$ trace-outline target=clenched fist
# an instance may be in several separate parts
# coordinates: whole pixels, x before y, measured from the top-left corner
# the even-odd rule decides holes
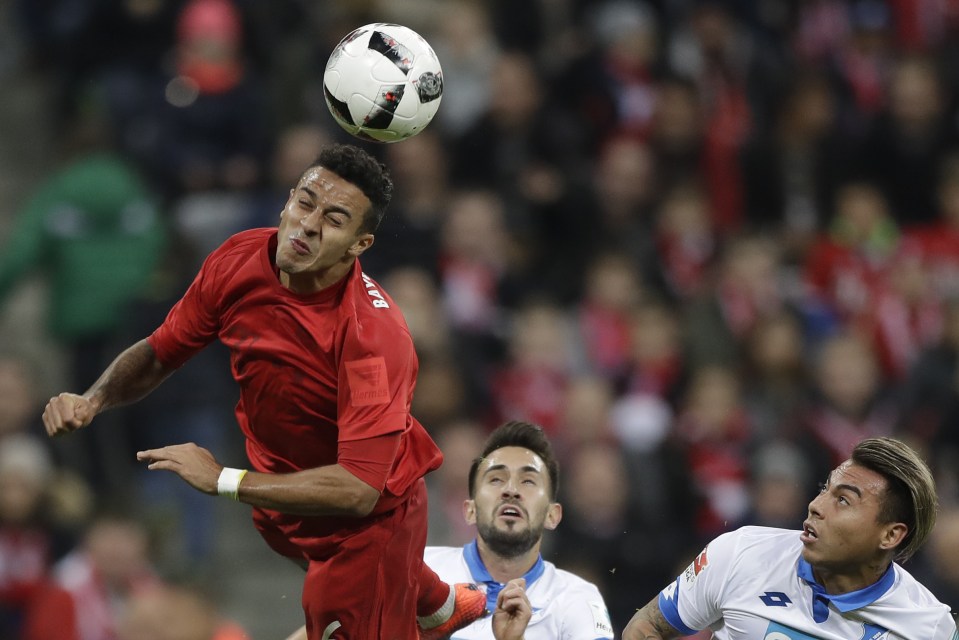
[[[71,432],[88,425],[98,413],[99,407],[91,400],[83,396],[70,393],[62,393],[49,400],[43,412],[42,417],[48,436],[56,436]]]

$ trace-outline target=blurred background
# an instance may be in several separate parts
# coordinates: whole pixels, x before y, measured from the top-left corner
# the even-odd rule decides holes
[[[0,0],[0,638],[67,638],[44,624],[77,616],[78,640],[280,640],[301,624],[299,569],[272,554],[253,531],[247,507],[198,494],[172,475],[148,473],[133,460],[139,448],[194,440],[230,466],[245,466],[225,352],[215,345],[182,369],[145,402],[98,417],[95,428],[52,442],[43,435],[39,416],[46,398],[63,390],[83,392],[121,349],[155,329],[210,250],[241,228],[274,225],[289,188],[326,142],[347,140],[326,111],[321,84],[326,59],[342,35],[369,21],[401,22],[428,38],[442,61],[446,91],[437,118],[423,134],[395,145],[362,144],[391,167],[397,196],[363,265],[405,312],[421,359],[414,411],[446,453],[446,464],[431,476],[430,543],[460,545],[472,539],[460,516],[468,465],[490,429],[505,419],[535,420],[549,432],[561,457],[564,522],[546,537],[544,557],[599,584],[618,630],[715,535],[747,523],[798,528],[818,484],[863,436],[896,435],[923,451],[939,482],[941,515],[930,544],[906,566],[943,601],[959,609],[959,39],[957,0],[402,0]]]

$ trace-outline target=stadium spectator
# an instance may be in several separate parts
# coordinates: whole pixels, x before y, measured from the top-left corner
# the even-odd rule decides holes
[[[139,592],[131,598],[120,617],[117,640],[251,640],[242,627],[220,615],[212,601],[202,592],[188,586],[169,584]]]
[[[53,574],[58,585],[70,595],[68,609],[57,612],[57,616],[76,619],[77,640],[116,640],[118,624],[121,616],[134,594],[158,586],[161,581],[150,555],[149,533],[141,522],[127,515],[103,514],[95,518],[90,524],[80,544],[54,565]]]
[[[0,299],[9,297],[17,287],[34,275],[47,277],[47,321],[49,334],[68,352],[69,384],[86,384],[108,364],[117,338],[136,300],[149,296],[152,279],[167,244],[167,227],[154,195],[127,157],[103,148],[102,131],[92,131],[101,124],[92,121],[79,123],[76,135],[84,140],[67,160],[38,186],[18,214],[0,257]],[[107,421],[99,435],[83,433],[71,449],[62,451],[65,463],[96,488],[111,492],[127,483],[130,471],[129,457],[133,452],[121,429],[122,415]]]
[[[815,473],[820,477],[843,460],[856,442],[868,437],[892,435],[900,418],[896,398],[887,392],[874,348],[868,340],[850,332],[835,335],[824,341],[818,349],[813,366],[813,391],[805,407],[800,410],[801,419],[799,441],[812,465]]]

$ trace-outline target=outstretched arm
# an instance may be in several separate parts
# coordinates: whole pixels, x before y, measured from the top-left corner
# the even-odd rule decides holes
[[[657,597],[655,597],[634,615],[623,632],[622,640],[671,640],[681,637],[680,633],[667,621],[660,610]]]
[[[313,516],[336,515],[351,517],[364,517],[372,511],[380,496],[380,492],[338,464],[324,466],[290,473],[275,474],[252,472],[245,473],[236,490],[235,498],[244,503],[289,514]],[[148,463],[149,470],[166,470],[174,472],[196,489],[210,495],[218,495],[218,481],[224,468],[209,451],[191,442],[138,452],[137,459]]]
[[[144,339],[123,351],[107,368],[96,382],[84,394],[62,393],[50,400],[43,411],[43,421],[48,435],[53,436],[61,435],[89,425],[95,416],[108,409],[134,402],[146,396],[162,383],[174,371],[160,363],[148,342]]]

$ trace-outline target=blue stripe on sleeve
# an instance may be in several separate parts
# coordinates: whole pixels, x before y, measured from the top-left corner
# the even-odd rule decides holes
[[[658,603],[660,610],[667,622],[683,635],[686,636],[695,634],[698,631],[690,628],[683,623],[678,611],[678,600],[679,578],[677,578],[676,583],[659,594]],[[672,591],[674,598],[666,597],[665,591]]]

